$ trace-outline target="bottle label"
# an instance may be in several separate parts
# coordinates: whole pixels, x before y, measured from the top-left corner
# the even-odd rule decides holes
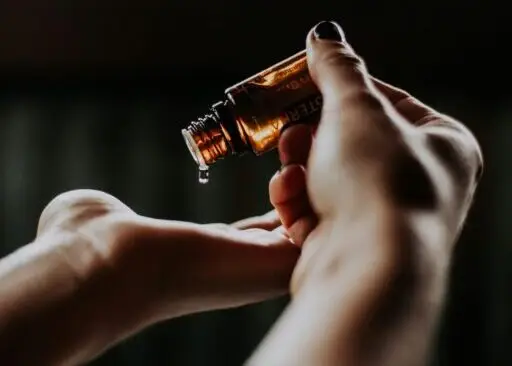
[[[292,105],[286,109],[283,115],[285,120],[284,124],[291,123],[297,123],[306,122],[310,122],[311,117],[316,116],[320,113],[322,106],[322,96],[318,94],[305,99],[298,102]]]
[[[226,92],[228,99],[233,103],[233,110],[238,127],[246,142],[256,154],[261,154],[272,149],[277,146],[281,130],[284,125],[290,123],[308,123],[318,121],[322,105],[322,98],[309,73],[305,52],[301,52],[286,60],[230,88]]]
[[[295,91],[305,86],[307,87],[312,81],[311,77],[310,77],[309,73],[304,73],[306,74],[300,75],[294,79],[288,81],[279,86],[276,91],[277,92]]]

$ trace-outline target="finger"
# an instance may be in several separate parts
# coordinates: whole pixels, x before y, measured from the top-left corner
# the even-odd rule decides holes
[[[354,100],[354,97],[363,96],[372,93],[370,79],[365,66],[361,58],[355,54],[352,48],[346,41],[342,29],[335,22],[320,22],[308,35],[306,45],[309,71],[313,79],[323,96],[323,109],[329,109],[333,106],[339,109],[341,103],[351,108],[364,100]]]
[[[405,91],[382,81],[376,78],[372,77],[372,80],[375,86],[380,92],[386,96],[390,102],[399,113],[410,122],[419,126],[441,117],[439,113],[432,108],[426,105],[415,98]]]
[[[330,164],[324,157],[333,158],[340,155],[342,149],[348,154],[354,156],[354,149],[360,152],[368,152],[368,146],[374,147],[378,144],[385,144],[389,147],[394,147],[401,134],[401,128],[411,127],[399,118],[391,118],[392,114],[396,112],[374,85],[361,58],[355,54],[352,48],[346,41],[340,27],[332,22],[321,22],[307,36],[307,52],[308,66],[313,80],[322,94],[323,98],[322,115],[316,138],[322,141],[322,158],[325,166]]]
[[[231,224],[232,227],[243,230],[248,229],[252,229],[257,228],[267,230],[273,230],[277,228],[281,225],[281,221],[276,211],[274,210],[260,216],[252,217],[240,220]]]
[[[306,165],[311,147],[312,143],[312,130],[311,126],[303,124],[293,125],[285,129],[281,134],[279,142],[279,157],[282,165],[288,165],[293,164]]]
[[[269,186],[270,200],[281,218],[284,227],[287,231],[289,236],[295,244],[301,245],[312,230],[316,226],[317,220],[316,216],[311,206],[306,186],[306,173],[304,167],[300,165],[288,165],[283,168],[281,172],[277,173],[272,179]]]
[[[304,201],[304,206],[307,202],[306,177],[306,173],[303,166],[294,164],[286,166],[280,171],[275,174],[272,178],[269,185],[269,191],[270,201],[278,213],[284,226],[287,227],[296,220],[299,213],[295,212],[299,207],[295,205],[297,207],[290,207],[290,203]]]
[[[449,168],[460,186],[468,186],[470,180],[478,181],[482,173],[482,154],[474,135],[461,123],[445,115],[426,105],[405,91],[373,77],[372,80],[379,91],[385,95],[394,106],[399,113],[415,125],[421,127],[421,130],[430,137],[430,145],[436,153]],[[460,158],[462,152],[464,157]]]
[[[289,239],[290,237],[287,229],[284,226],[280,226],[273,230],[273,232],[278,233]]]

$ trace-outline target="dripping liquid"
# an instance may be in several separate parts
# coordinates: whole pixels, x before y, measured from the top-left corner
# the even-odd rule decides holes
[[[209,181],[209,167],[206,165],[200,165],[199,168],[198,177],[199,183],[204,184],[208,183]]]

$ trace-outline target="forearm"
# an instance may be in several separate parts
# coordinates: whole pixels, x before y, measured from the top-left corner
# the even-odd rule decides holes
[[[40,235],[35,241],[0,261],[0,353],[4,362],[10,365],[73,365],[85,363],[108,348],[147,326],[163,320],[197,312],[236,306],[259,301],[284,293],[298,253],[296,248],[283,238],[274,239],[272,235],[252,237],[250,232],[245,233],[228,227],[217,229],[185,222],[157,220],[130,214],[111,213],[93,216],[81,209],[65,222],[58,221]]]
[[[300,290],[281,319],[249,363],[251,365],[286,365],[401,366],[420,365],[424,363],[430,341],[441,307],[445,281],[446,264],[442,257],[433,265],[426,257],[424,263],[416,263],[418,256],[411,250],[421,247],[415,242],[418,238],[402,231],[409,229],[405,222],[397,222],[397,235],[386,235],[379,227],[379,220],[369,219],[365,221],[366,231],[358,230],[355,224],[332,223],[331,228],[320,228],[321,234],[313,240],[323,241],[332,253],[322,253],[311,259],[318,271],[299,286]],[[394,236],[396,240],[392,245],[399,250],[388,250],[389,244],[388,239]],[[389,215],[384,219],[388,222],[398,218]]]
[[[106,348],[154,321],[151,299],[154,295],[154,285],[151,281],[156,268],[130,248],[126,248],[125,255],[113,256],[98,248],[91,238],[84,238],[72,232],[44,236],[0,261],[0,353],[5,363],[11,365],[34,364],[43,365],[68,365],[82,363],[97,355]],[[135,255],[141,259],[138,264]]]

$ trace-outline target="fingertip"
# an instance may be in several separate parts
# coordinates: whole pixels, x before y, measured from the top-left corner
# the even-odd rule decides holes
[[[308,56],[312,51],[314,46],[313,45],[314,42],[316,38],[314,32],[315,27],[312,27],[308,33],[306,37],[306,52]]]
[[[323,40],[339,42],[343,42],[345,39],[345,35],[343,30],[337,22],[333,21],[320,21],[312,30],[313,35],[316,40]]]
[[[337,106],[344,96],[359,90],[363,91],[367,91],[367,71],[363,60],[356,54],[351,46],[347,42],[343,31],[337,23],[333,22],[321,22],[309,32],[306,42],[307,56],[307,60],[310,74],[314,82],[321,92],[323,96],[323,102],[324,106]]]
[[[311,28],[306,38],[306,47],[312,49],[318,41],[328,41],[341,43],[346,41],[346,37],[344,31],[338,22],[330,20],[332,21],[321,21]]]
[[[306,39],[306,51],[309,67],[310,65],[310,71],[316,74],[314,65],[315,66],[318,59],[318,54],[324,53],[326,48],[332,48],[339,49],[343,47],[349,47],[346,41],[345,33],[339,24],[333,21],[323,21],[316,24],[309,32]]]
[[[304,192],[306,188],[306,172],[304,167],[297,164],[285,166],[279,171],[275,173],[271,179],[269,185],[269,193],[271,204],[278,209],[281,206],[288,201],[291,200]]]

